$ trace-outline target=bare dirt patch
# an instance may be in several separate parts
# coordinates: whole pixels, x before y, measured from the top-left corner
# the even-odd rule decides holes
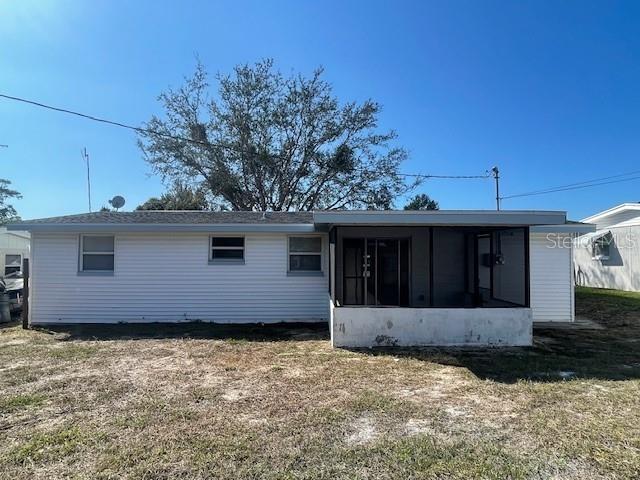
[[[563,332],[559,330],[538,332],[550,340],[530,349],[487,350],[391,349],[352,351],[331,349],[323,333],[301,327],[292,332],[242,333],[208,333],[205,326],[183,326],[165,335],[147,325],[143,334],[128,333],[124,339],[105,331],[52,333],[11,328],[0,331],[0,473],[0,479],[99,478],[304,478],[549,478],[566,479],[639,477],[640,473],[640,377],[640,352],[626,340],[640,337],[639,329],[617,325],[600,330]],[[571,378],[561,379],[559,372],[573,371]]]

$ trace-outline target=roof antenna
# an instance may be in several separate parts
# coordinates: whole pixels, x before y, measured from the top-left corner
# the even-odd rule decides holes
[[[88,200],[89,212],[90,213],[92,212],[91,199],[91,193],[90,174],[89,157],[87,152],[86,147],[81,151],[81,154],[86,163],[87,175]]]

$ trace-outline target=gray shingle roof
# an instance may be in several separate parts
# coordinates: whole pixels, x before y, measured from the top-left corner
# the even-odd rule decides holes
[[[134,211],[132,212],[98,212],[36,219],[13,223],[12,225],[28,224],[33,225],[38,224],[51,225],[90,224],[146,224],[155,225],[159,224],[188,225],[233,224],[313,224],[313,212],[264,212],[242,211],[218,211],[214,212],[206,211]]]

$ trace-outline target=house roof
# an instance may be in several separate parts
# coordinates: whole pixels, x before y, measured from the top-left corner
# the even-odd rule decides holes
[[[331,225],[436,225],[519,226],[549,226],[553,229],[567,226],[565,211],[533,211],[511,210],[504,211],[470,210],[441,210],[437,211],[326,211],[306,212],[192,211],[144,211],[122,212],[98,212],[21,221],[7,225],[10,230],[65,232],[171,231],[212,232],[280,232],[301,233],[327,230]]]
[[[226,224],[230,223],[239,224],[280,224],[313,223],[313,212],[265,212],[243,211],[204,211],[182,210],[142,210],[129,212],[99,212],[35,219],[12,223],[12,225],[29,224],[115,224]]]
[[[44,218],[15,222],[8,225],[9,230],[52,231],[107,231],[111,230],[142,231],[290,231],[313,231],[313,214],[309,212],[263,212],[241,211],[149,211],[115,212],[99,212]]]
[[[640,203],[624,203],[608,209],[583,219],[582,222],[591,223],[596,223],[604,218],[620,213],[624,211],[629,211],[636,210],[640,211]]]

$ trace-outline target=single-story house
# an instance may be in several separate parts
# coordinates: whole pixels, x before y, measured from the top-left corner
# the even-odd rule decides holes
[[[31,231],[30,324],[206,321],[223,323],[329,321],[333,345],[358,347],[381,345],[530,345],[533,321],[574,321],[571,235],[593,231],[592,226],[567,222],[565,211],[438,211],[208,212],[200,211],[160,211],[104,212],[21,221],[8,228]]]
[[[596,231],[579,237],[575,240],[574,253],[574,266],[576,283],[583,286],[615,289],[629,291],[640,291],[640,203],[624,203],[586,218],[582,221],[595,225]]]

